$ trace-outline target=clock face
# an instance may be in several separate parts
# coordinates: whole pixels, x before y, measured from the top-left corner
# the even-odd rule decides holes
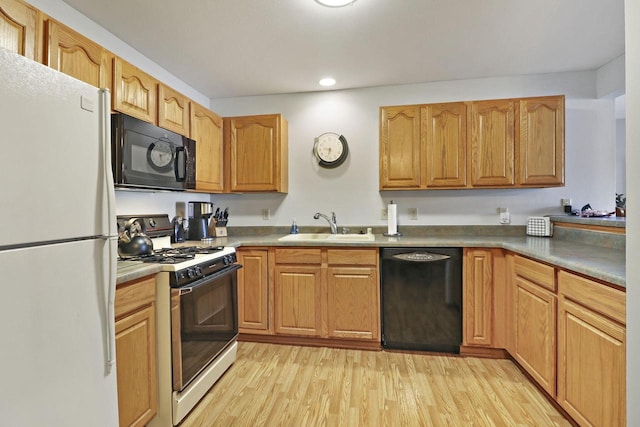
[[[344,136],[333,133],[325,133],[316,138],[314,146],[314,153],[318,160],[320,166],[329,168],[336,167],[343,163],[346,159],[348,154],[348,147],[347,142]]]
[[[147,159],[152,168],[161,172],[165,172],[172,169],[172,162],[174,158],[174,151],[171,142],[161,139],[160,139],[149,145],[147,152]]]

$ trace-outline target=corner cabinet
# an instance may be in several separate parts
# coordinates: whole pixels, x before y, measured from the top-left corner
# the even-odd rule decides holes
[[[156,289],[154,277],[148,277],[118,285],[116,291],[115,308],[116,358],[119,416],[119,426],[145,426],[157,413],[156,326]]]
[[[224,174],[223,161],[224,157],[223,136],[223,123],[222,118],[204,107],[192,101],[190,104],[190,137],[196,141],[196,190],[211,193],[220,193],[224,191]]]
[[[40,41],[41,33],[40,11],[21,1],[17,0],[0,0],[0,47],[19,54],[36,61],[40,63],[41,57],[41,45]]]
[[[227,150],[225,180],[228,184],[228,192],[275,192],[286,193],[288,189],[288,124],[285,118],[279,114],[232,117],[224,118],[224,142]]]
[[[473,101],[447,103],[380,107],[380,190],[549,187],[564,185],[564,96]]]
[[[44,64],[63,73],[100,88],[109,88],[111,71],[109,60],[109,53],[101,46],[49,17],[45,22],[45,43]]]
[[[558,275],[558,293],[559,299],[558,322],[558,388],[557,399],[560,404],[580,425],[599,426],[626,426],[626,296],[624,292],[576,275],[560,271]]]
[[[556,310],[557,306],[555,268],[520,256],[515,256],[514,297],[515,329],[515,348],[513,356],[520,364],[552,397],[556,397]]]

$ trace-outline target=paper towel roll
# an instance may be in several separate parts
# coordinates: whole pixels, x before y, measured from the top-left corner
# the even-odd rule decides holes
[[[388,206],[387,218],[388,220],[388,235],[397,235],[397,206],[392,200]]]

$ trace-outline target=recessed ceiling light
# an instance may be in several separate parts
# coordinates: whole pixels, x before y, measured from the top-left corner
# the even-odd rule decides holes
[[[320,85],[325,87],[332,86],[336,84],[336,80],[330,77],[326,77],[328,78],[322,78],[319,82]]]
[[[341,7],[353,4],[357,0],[314,0],[318,3],[324,6],[338,8],[336,7]]]

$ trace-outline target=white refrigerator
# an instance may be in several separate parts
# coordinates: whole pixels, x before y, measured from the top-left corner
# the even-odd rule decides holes
[[[110,115],[109,92],[103,91],[8,51],[0,48],[0,390],[0,426],[33,427],[118,426],[118,415],[113,304],[114,300],[117,247],[114,188],[110,160]]]

